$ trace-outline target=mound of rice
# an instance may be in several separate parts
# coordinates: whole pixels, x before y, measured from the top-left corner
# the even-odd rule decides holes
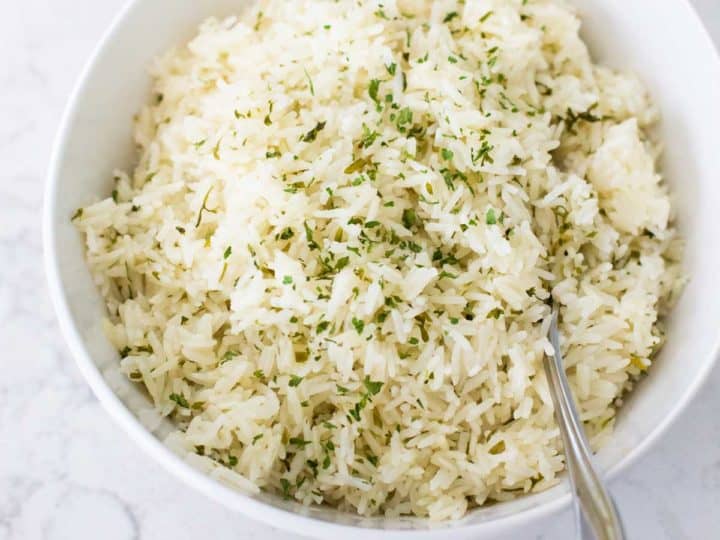
[[[621,397],[648,368],[663,339],[658,317],[678,288],[678,249],[667,191],[656,168],[657,151],[648,134],[657,114],[637,79],[594,65],[578,33],[580,22],[573,9],[560,0],[417,0],[347,1],[263,0],[240,18],[206,21],[192,42],[165,55],[154,65],[155,96],[136,118],[139,163],[132,174],[118,172],[112,197],[83,209],[73,218],[86,240],[87,260],[109,308],[108,335],[121,354],[122,372],[145,387],[162,415],[171,415],[179,429],[169,442],[218,477],[243,489],[264,489],[307,504],[326,504],[363,514],[418,515],[437,520],[459,518],[470,508],[553,486],[565,466],[541,359],[552,350],[547,339],[551,297],[560,304],[567,371],[594,447],[607,440]]]

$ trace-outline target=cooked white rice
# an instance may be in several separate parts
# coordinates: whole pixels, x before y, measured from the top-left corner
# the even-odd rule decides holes
[[[437,520],[461,517],[469,508],[552,486],[565,465],[541,360],[548,351],[549,298],[560,303],[567,371],[594,447],[608,438],[621,397],[650,365],[662,339],[658,315],[678,286],[677,249],[668,193],[656,169],[656,148],[647,135],[657,114],[637,79],[594,65],[578,33],[580,22],[573,9],[560,0],[406,0],[358,1],[264,0],[240,18],[206,21],[192,42],[165,55],[154,65],[155,97],[136,119],[139,164],[133,173],[117,172],[114,196],[84,209],[73,218],[86,240],[88,262],[109,308],[108,335],[122,355],[122,371],[145,387],[160,412],[178,422],[170,443],[223,480],[245,489],[265,489],[308,504],[323,503],[364,514],[417,515]]]

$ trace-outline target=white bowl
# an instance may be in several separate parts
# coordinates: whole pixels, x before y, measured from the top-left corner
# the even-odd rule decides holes
[[[373,529],[385,529],[383,538],[480,538],[506,531],[565,506],[570,499],[566,485],[538,494],[475,511],[459,522],[432,526],[422,520],[366,519],[324,508],[305,508],[266,494],[252,497],[229,489],[197,471],[169,451],[160,441],[170,425],[148,430],[139,419],[150,404],[140,391],[117,373],[118,355],[104,337],[100,324],[105,308],[85,266],[81,238],[69,221],[74,210],[110,194],[113,168],[130,168],[134,159],[131,117],[149,97],[150,82],[146,69],[155,55],[190,38],[200,21],[210,15],[227,15],[239,10],[242,0],[137,0],[130,2],[111,27],[84,72],[66,112],[56,144],[48,179],[44,217],[45,260],[52,296],[62,330],[84,376],[103,405],[132,438],[176,476],[218,501],[248,516],[305,535],[323,538],[367,538]],[[663,170],[676,196],[679,226],[688,243],[684,264],[692,278],[669,322],[668,341],[653,368],[622,409],[612,443],[599,452],[596,462],[613,477],[654,443],[692,397],[711,368],[719,349],[720,303],[717,298],[720,275],[720,251],[714,241],[720,232],[720,135],[720,62],[710,39],[686,0],[576,0],[583,19],[585,36],[596,59],[614,67],[635,71],[650,89],[664,116],[660,131],[666,147]]]

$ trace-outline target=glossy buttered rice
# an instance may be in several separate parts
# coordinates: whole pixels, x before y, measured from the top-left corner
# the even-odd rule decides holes
[[[568,376],[594,447],[607,440],[622,396],[649,367],[663,339],[659,317],[679,287],[678,249],[668,192],[656,168],[657,146],[648,135],[658,115],[642,85],[633,77],[594,64],[578,33],[580,22],[572,7],[560,0],[423,0],[341,1],[263,0],[237,18],[207,20],[191,42],[166,53],[152,66],[155,94],[136,119],[137,167],[131,172],[117,172],[111,197],[80,210],[73,219],[85,238],[88,264],[108,306],[107,334],[121,354],[121,371],[146,389],[160,414],[171,417],[178,429],[167,442],[216,478],[248,491],[267,490],[306,504],[325,504],[363,514],[416,515],[438,520],[459,518],[473,507],[554,486],[565,464],[541,359],[552,350],[547,338],[551,297],[561,305],[561,329]]]

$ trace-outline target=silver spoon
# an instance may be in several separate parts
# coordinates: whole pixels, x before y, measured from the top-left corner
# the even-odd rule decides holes
[[[625,536],[621,520],[614,503],[605,486],[593,467],[590,450],[573,399],[565,373],[561,351],[558,327],[559,308],[554,304],[549,334],[550,340],[554,349],[554,357],[545,356],[544,365],[555,410],[555,415],[564,445],[566,463],[573,493],[573,503],[578,533],[581,540],[623,540]]]

